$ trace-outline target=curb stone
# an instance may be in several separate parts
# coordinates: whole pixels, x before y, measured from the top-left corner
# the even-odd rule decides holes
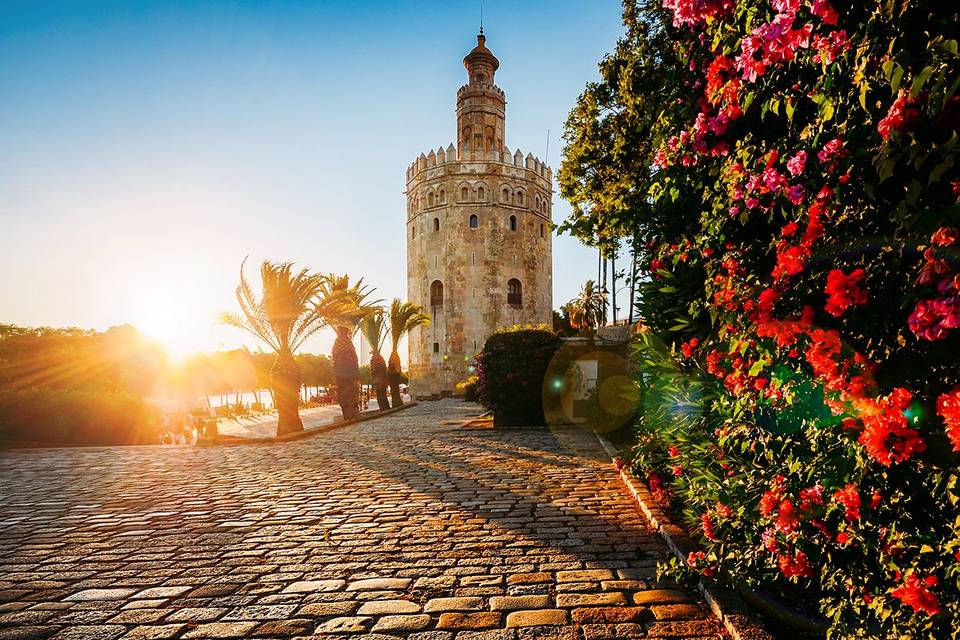
[[[411,401],[400,406],[381,411],[372,411],[352,420],[340,420],[316,428],[273,437],[251,438],[229,437],[219,437],[215,439],[202,439],[197,441],[196,446],[223,446],[244,445],[278,443],[305,439],[351,425],[388,416],[418,405],[418,401]]]
[[[708,606],[735,640],[776,640],[754,616],[749,606],[732,590],[714,585],[708,586],[701,578],[698,582],[698,588]],[[622,481],[653,528],[657,530],[670,550],[681,562],[685,562],[688,553],[694,549],[694,545],[684,529],[672,523],[664,511],[656,504],[645,485],[624,466],[618,472]],[[612,461],[620,457],[617,448],[599,433],[594,434]]]

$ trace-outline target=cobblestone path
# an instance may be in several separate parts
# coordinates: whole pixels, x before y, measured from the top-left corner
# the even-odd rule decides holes
[[[620,484],[594,436],[580,432],[473,430],[445,423],[476,412],[476,405],[444,401],[422,404],[392,417],[354,425],[297,443],[212,448],[162,447],[65,449],[0,452],[0,639],[54,637],[58,639],[296,637],[437,640],[491,640],[721,637],[719,625],[700,604],[681,592],[657,587],[654,564],[666,553]]]

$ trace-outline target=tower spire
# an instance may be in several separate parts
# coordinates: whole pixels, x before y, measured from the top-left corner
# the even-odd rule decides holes
[[[484,34],[483,25],[483,3],[481,0],[480,7],[480,25],[479,34],[482,35]]]

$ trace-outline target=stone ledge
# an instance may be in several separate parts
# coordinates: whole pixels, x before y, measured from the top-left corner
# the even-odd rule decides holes
[[[344,427],[392,415],[396,413],[417,405],[418,401],[410,401],[401,406],[392,408],[382,411],[377,410],[364,413],[354,420],[341,420],[316,428],[273,437],[256,438],[218,437],[214,439],[201,439],[196,442],[197,446],[226,446],[276,443],[300,440],[308,438]]]
[[[742,599],[731,590],[714,585],[708,585],[701,578],[698,582],[698,587],[705,601],[713,613],[722,623],[734,640],[776,640],[751,613],[746,613],[751,610]],[[687,554],[695,548],[686,530],[672,523],[666,513],[656,504],[646,486],[629,471],[624,465],[619,471],[620,478],[653,528],[657,530],[670,550],[681,562],[686,562]],[[619,452],[613,444],[597,432],[596,437],[612,461],[619,457]]]

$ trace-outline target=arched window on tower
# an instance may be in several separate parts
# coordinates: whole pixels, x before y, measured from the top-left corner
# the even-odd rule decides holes
[[[509,219],[509,225],[510,231],[517,231],[517,219],[515,215],[511,215]]]
[[[441,204],[446,202],[445,194],[445,190],[440,188],[439,193],[439,201]]]
[[[544,224],[541,223],[540,226],[540,237],[543,238],[545,237],[545,228]]]
[[[524,203],[524,195],[522,191],[518,191],[516,195],[517,203],[519,205],[523,205]]]
[[[510,202],[509,201],[509,189],[508,187],[504,187],[502,191],[502,197],[501,202],[506,203]]]
[[[461,201],[467,201],[468,199],[468,188],[464,186],[461,190]]]
[[[434,206],[434,195],[431,191],[428,195],[428,206],[430,207]]]
[[[438,279],[432,282],[430,289],[430,306],[432,307],[443,306],[444,300],[443,284]]]
[[[434,231],[436,232],[440,230],[440,222],[439,218],[434,218],[433,225]]]
[[[517,306],[522,306],[522,286],[520,281],[514,278],[509,280],[507,284],[507,301],[508,305]]]
[[[413,226],[411,228],[411,239],[415,239],[416,235],[416,228],[417,227]]]
[[[485,200],[485,190],[482,186],[478,188],[478,201],[482,201],[481,202]]]
[[[479,220],[477,214],[471,214],[469,218],[469,229],[477,229],[479,226]]]

